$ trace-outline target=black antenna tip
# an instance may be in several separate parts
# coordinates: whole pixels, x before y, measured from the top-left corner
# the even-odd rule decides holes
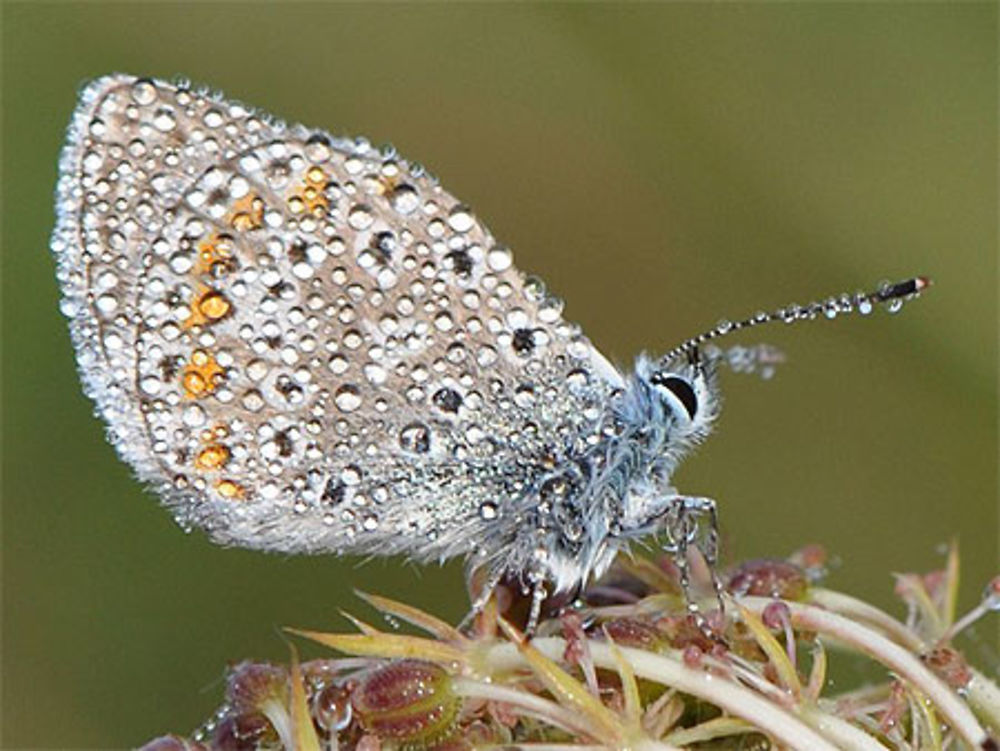
[[[895,284],[888,284],[879,289],[875,295],[875,298],[880,301],[885,301],[912,296],[920,293],[932,284],[931,278],[923,276],[917,276]]]

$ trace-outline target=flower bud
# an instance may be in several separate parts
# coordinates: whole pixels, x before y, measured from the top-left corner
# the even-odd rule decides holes
[[[668,637],[650,621],[636,618],[618,618],[603,623],[602,628],[616,645],[646,649],[652,651],[659,651],[669,646]]]
[[[284,668],[264,663],[255,663],[247,661],[239,664],[232,668],[227,678],[226,699],[236,712],[247,712],[260,711],[264,704],[276,700],[283,704],[287,703],[288,687],[288,674]]]
[[[212,734],[211,747],[214,751],[255,751],[259,748],[276,743],[278,736],[272,724],[264,714],[257,712],[243,714],[233,714],[221,720]]]
[[[744,562],[732,575],[727,586],[728,591],[737,596],[746,595],[779,598],[796,601],[804,599],[808,589],[808,579],[799,567],[786,561],[767,559],[758,559]]]
[[[366,731],[383,739],[395,741],[405,749],[423,749],[447,738],[453,730],[461,705],[461,700],[451,691],[451,677],[444,669],[434,663],[413,659],[402,659],[388,664],[371,672],[363,678],[351,696],[351,706],[358,721]]]
[[[967,662],[959,651],[949,646],[941,645],[934,648],[922,658],[925,664],[940,678],[957,691],[962,692],[967,689],[974,676]]]

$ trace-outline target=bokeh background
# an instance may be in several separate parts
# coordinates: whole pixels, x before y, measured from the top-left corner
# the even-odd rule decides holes
[[[466,610],[460,567],[419,568],[399,562],[287,558],[212,547],[199,535],[184,536],[116,458],[79,387],[47,248],[57,156],[79,84],[110,70],[194,79],[286,118],[397,145],[401,153],[426,164],[515,250],[520,267],[544,277],[604,353],[626,364],[643,348],[662,350],[724,318],[919,272],[935,278],[933,292],[898,315],[755,332],[731,343],[764,341],[785,349],[789,361],[772,381],[724,374],[727,403],[717,433],[677,474],[680,488],[719,499],[729,557],[784,555],[808,541],[824,544],[837,561],[829,581],[902,614],[893,601],[891,572],[936,568],[942,543],[957,535],[963,549],[965,606],[997,568],[997,7],[994,3],[535,5],[5,3],[3,7],[3,748],[125,748],[171,730],[188,733],[219,704],[225,664],[245,657],[287,659],[280,626],[344,628],[340,607],[373,617],[352,595],[352,587],[402,598],[454,619]],[[995,623],[978,630],[977,659],[995,639]]]

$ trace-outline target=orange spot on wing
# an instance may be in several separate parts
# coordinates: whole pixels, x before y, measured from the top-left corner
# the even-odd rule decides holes
[[[199,398],[213,392],[217,381],[224,371],[212,356],[203,350],[196,350],[192,353],[190,362],[185,368],[181,379],[186,398]]]
[[[203,286],[200,292],[191,302],[191,313],[184,323],[185,328],[213,323],[228,315],[232,307],[225,295],[214,288]]]
[[[231,226],[238,231],[247,231],[261,228],[263,224],[264,202],[258,195],[252,193],[234,201],[229,221]]]
[[[231,480],[225,479],[216,483],[215,488],[219,495],[226,499],[241,499],[245,497],[245,489],[237,483]]]
[[[229,450],[226,446],[219,444],[213,444],[201,450],[195,457],[194,462],[195,467],[199,470],[205,471],[218,470],[227,464],[231,455]]]
[[[328,209],[329,203],[325,193],[325,189],[329,183],[329,177],[322,169],[316,166],[312,166],[305,172],[303,184],[288,197],[289,210],[294,214],[298,214],[306,212],[319,217]]]
[[[381,196],[391,194],[393,190],[397,187],[400,181],[398,176],[380,175],[377,181],[376,193]]]

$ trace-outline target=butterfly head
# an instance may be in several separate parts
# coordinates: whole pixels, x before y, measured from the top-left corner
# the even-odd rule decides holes
[[[699,350],[693,349],[673,359],[654,361],[642,357],[637,364],[636,375],[651,403],[653,419],[664,424],[668,429],[667,447],[673,444],[681,445],[698,442],[707,435],[719,409],[719,391],[714,358],[703,357]]]

